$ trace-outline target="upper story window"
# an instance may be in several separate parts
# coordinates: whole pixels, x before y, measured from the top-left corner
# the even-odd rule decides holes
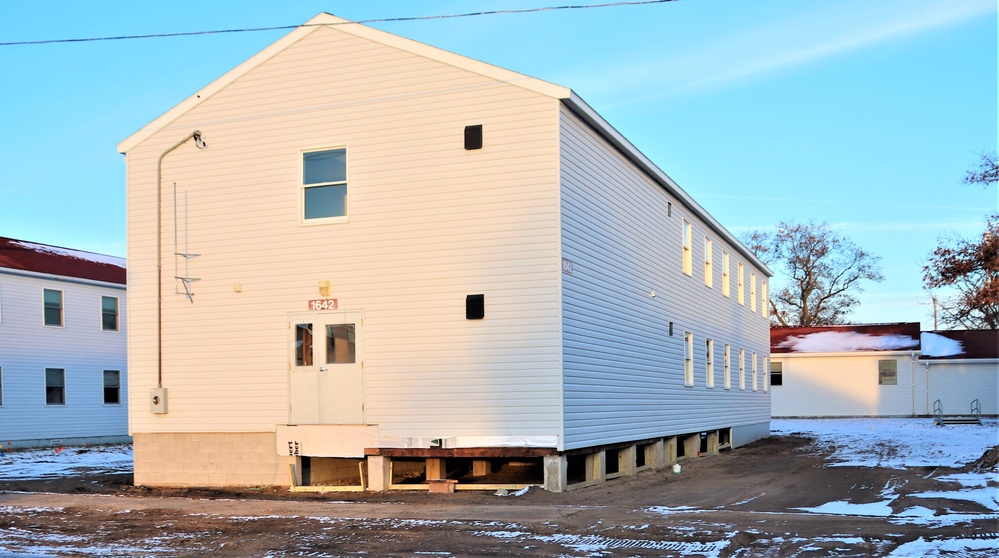
[[[119,331],[118,297],[101,296],[102,328],[103,331]]]
[[[704,275],[705,273],[704,281],[706,286],[710,288],[713,286],[713,277],[712,260],[713,244],[711,239],[705,236],[704,239]]]
[[[347,216],[347,174],[346,169],[347,157],[345,148],[305,152],[302,155],[302,189],[303,217],[305,221],[330,220],[340,220]]]
[[[755,313],[757,309],[757,298],[756,281],[756,277],[755,273],[750,273],[750,307],[751,311]]]
[[[761,281],[761,314],[764,318],[768,318],[769,316],[768,312],[769,308],[768,291],[767,283]]]
[[[692,227],[691,223],[684,219],[682,222],[683,262],[683,272],[688,275],[692,275]]]
[[[742,263],[737,263],[737,298],[740,305],[745,305],[745,295],[744,272],[744,267]]]
[[[723,251],[722,268],[722,294],[726,297],[730,297],[730,275],[729,271],[730,267],[730,258],[728,252]]]
[[[63,298],[63,291],[48,289],[44,289],[43,296],[43,315],[44,325],[49,326],[58,326],[60,327],[64,325]]]

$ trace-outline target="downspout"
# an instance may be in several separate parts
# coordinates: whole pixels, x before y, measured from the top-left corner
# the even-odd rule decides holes
[[[916,357],[915,352],[910,352],[910,369],[911,391],[911,416],[916,418],[915,395],[915,369]]]
[[[193,138],[198,149],[204,149],[208,146],[202,139],[200,131],[196,130],[170,147],[161,154],[157,163],[157,201],[156,205],[157,221],[156,245],[157,279],[157,387],[162,389],[163,365],[162,343],[163,345],[162,322],[162,225],[162,164],[165,157],[174,150]]]

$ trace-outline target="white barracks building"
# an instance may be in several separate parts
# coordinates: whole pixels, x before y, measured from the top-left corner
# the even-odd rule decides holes
[[[769,434],[767,269],[722,226],[571,90],[321,13],[136,132],[117,147],[126,156],[128,189],[130,425],[137,485],[287,485],[310,489],[479,488],[541,484],[555,492],[753,441]]]

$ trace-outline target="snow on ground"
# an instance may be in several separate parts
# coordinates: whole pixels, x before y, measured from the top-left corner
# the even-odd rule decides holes
[[[6,480],[21,479],[42,479],[74,476],[86,472],[102,474],[107,473],[132,474],[133,462],[132,446],[127,445],[113,445],[36,449],[7,451],[0,453],[0,477]]]
[[[830,466],[882,467],[898,469],[923,466],[958,467],[980,458],[985,451],[999,443],[999,419],[983,419],[982,425],[958,425],[936,426],[929,418],[843,418],[839,419],[772,419],[771,424],[772,435],[803,433],[814,437],[820,446],[836,449],[830,459]]]

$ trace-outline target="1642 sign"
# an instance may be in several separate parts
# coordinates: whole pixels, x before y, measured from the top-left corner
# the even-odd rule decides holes
[[[338,307],[338,303],[337,299],[317,299],[308,301],[308,309],[311,311],[315,311],[336,310]]]

